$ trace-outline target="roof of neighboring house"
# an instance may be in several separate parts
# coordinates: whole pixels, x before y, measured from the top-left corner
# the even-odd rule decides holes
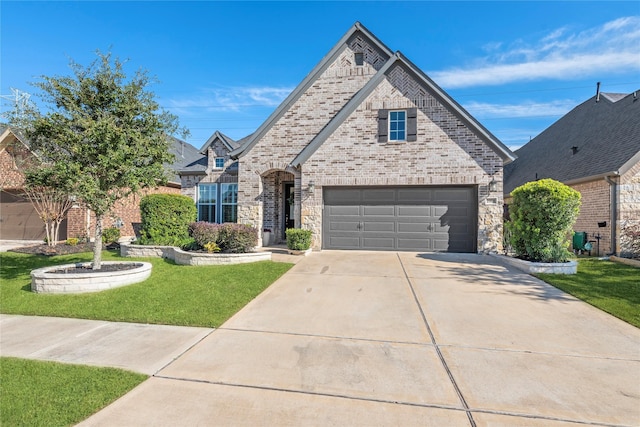
[[[187,165],[192,163],[201,157],[197,149],[190,144],[174,137],[170,137],[170,141],[169,152],[175,155],[175,161],[169,165],[165,165],[167,172],[167,176],[169,183],[176,184],[180,184],[181,180],[177,172]],[[28,140],[20,129],[0,124],[0,143],[3,143],[8,136],[12,134],[27,147],[30,145]],[[206,158],[205,160],[205,169],[206,167]]]
[[[567,183],[623,174],[640,160],[640,101],[636,92],[628,94],[601,93],[598,102],[594,96],[576,107],[516,152],[518,159],[504,168],[504,193],[509,194],[517,187],[527,182],[545,178],[550,178]]]
[[[171,136],[170,152],[174,154],[175,160],[173,164],[168,166],[167,168],[170,172],[168,178],[170,182],[177,183],[181,183],[180,176],[180,172],[191,165],[196,164],[203,157],[200,153],[197,148],[186,142]],[[206,169],[206,156],[204,159],[204,169]]]

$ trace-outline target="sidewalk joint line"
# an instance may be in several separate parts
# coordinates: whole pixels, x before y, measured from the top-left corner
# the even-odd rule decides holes
[[[406,280],[409,286],[420,313],[437,355],[444,369],[452,384],[454,389],[460,400],[464,408],[470,423],[471,427],[476,427],[475,421],[467,403],[441,351],[436,341],[424,311],[420,303],[411,280],[406,270],[399,253],[395,253],[404,272]]]
[[[214,328],[213,328],[209,331],[198,340],[183,351],[179,354],[174,357],[168,362],[160,368],[156,370],[152,377],[156,377],[157,374],[166,368],[189,351],[208,337],[218,329]]]
[[[400,341],[386,340],[382,339],[360,338],[341,336],[337,336],[313,334],[290,332],[275,331],[234,328],[230,328],[220,327],[219,330],[224,330],[238,332],[261,333],[280,335],[287,335],[305,337],[315,338],[336,339],[350,341],[358,341],[378,343],[383,343],[418,346],[433,346],[432,342],[422,342]]]
[[[463,408],[455,406],[440,404],[435,404],[421,403],[381,399],[353,396],[334,393],[327,393],[312,391],[289,389],[259,385],[255,385],[235,383],[230,383],[222,381],[216,381],[176,377],[159,375],[153,378],[205,384],[254,389],[258,390],[273,391],[306,395],[339,398],[358,401],[393,404],[407,406],[429,408],[434,408],[468,412]]]

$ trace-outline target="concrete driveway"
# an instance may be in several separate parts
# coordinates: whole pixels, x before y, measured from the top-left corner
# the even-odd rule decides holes
[[[324,251],[307,257],[225,324],[124,397],[82,423],[86,426],[138,426],[217,425],[278,426],[301,425],[565,426],[589,424],[613,426],[640,426],[640,331],[523,273],[507,268],[491,257],[475,255]]]

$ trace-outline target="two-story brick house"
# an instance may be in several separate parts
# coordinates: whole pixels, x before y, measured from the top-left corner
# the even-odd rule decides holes
[[[486,252],[499,250],[501,244],[502,222],[502,166],[515,158],[514,154],[401,53],[392,51],[363,26],[357,22],[256,131],[237,143],[216,131],[201,150],[202,158],[180,171],[183,194],[191,195],[198,205],[200,219],[219,222],[232,220],[272,231],[276,241],[283,240],[285,228],[298,227],[312,230],[314,249],[345,249]]]

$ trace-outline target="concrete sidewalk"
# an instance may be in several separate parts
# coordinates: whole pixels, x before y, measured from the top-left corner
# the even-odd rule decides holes
[[[640,424],[640,331],[527,275],[501,265],[489,257],[473,255],[323,251],[306,258],[230,320],[142,385],[81,424],[86,426],[267,425],[311,425],[558,426],[585,425],[631,426]]]
[[[0,348],[2,356],[6,356],[80,364],[121,368],[150,375],[155,374],[213,331],[213,329],[113,322],[47,317],[7,315],[2,314],[0,318]]]

